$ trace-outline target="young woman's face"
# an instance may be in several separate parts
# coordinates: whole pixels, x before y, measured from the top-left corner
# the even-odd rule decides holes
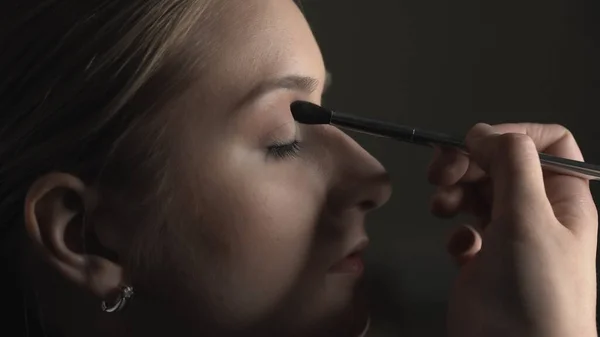
[[[184,120],[176,129],[171,167],[179,169],[175,184],[178,192],[173,201],[171,222],[161,239],[168,252],[143,274],[132,277],[155,293],[165,293],[192,317],[208,317],[200,328],[209,328],[206,322],[217,322],[228,329],[260,332],[265,327],[279,336],[312,333],[305,329],[331,329],[324,335],[353,334],[364,326],[367,315],[357,290],[361,274],[360,264],[352,264],[352,259],[342,261],[355,251],[364,249],[367,239],[364,227],[365,213],[386,203],[391,192],[385,169],[348,136],[332,126],[307,126],[294,123],[289,106],[295,99],[320,103],[326,73],[321,53],[304,17],[292,0],[245,0],[230,2],[221,8],[218,19],[211,27],[211,44],[199,77],[171,108],[183,112]],[[190,45],[190,50],[207,47]]]

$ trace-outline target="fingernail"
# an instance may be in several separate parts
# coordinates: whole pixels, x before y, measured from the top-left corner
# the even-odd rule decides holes
[[[447,248],[449,253],[454,256],[457,256],[462,254],[469,250],[473,245],[475,241],[475,237],[473,233],[467,227],[463,227],[453,234]]]

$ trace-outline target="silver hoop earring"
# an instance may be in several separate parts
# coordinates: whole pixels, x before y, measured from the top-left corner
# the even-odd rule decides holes
[[[112,313],[118,312],[124,309],[128,302],[133,297],[134,293],[133,287],[129,286],[123,286],[120,290],[119,294],[116,299],[113,303],[108,303],[104,299],[101,304],[101,308],[103,312]]]

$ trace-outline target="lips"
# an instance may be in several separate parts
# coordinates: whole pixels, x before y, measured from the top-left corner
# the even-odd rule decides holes
[[[353,254],[348,256],[335,264],[330,268],[329,272],[339,274],[355,274],[359,275],[363,273],[364,269],[364,263],[362,257],[358,255]]]
[[[332,265],[329,271],[330,273],[343,274],[347,274],[362,275],[364,268],[364,262],[362,256],[362,254],[366,249],[368,245],[368,240],[361,240],[360,242],[353,246],[345,256],[344,258]]]

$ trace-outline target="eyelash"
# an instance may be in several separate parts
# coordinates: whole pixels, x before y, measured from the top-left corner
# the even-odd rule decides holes
[[[284,159],[288,158],[297,157],[301,148],[301,143],[295,139],[294,141],[287,143],[281,143],[272,145],[268,147],[268,151],[269,155],[276,157],[278,159]]]

